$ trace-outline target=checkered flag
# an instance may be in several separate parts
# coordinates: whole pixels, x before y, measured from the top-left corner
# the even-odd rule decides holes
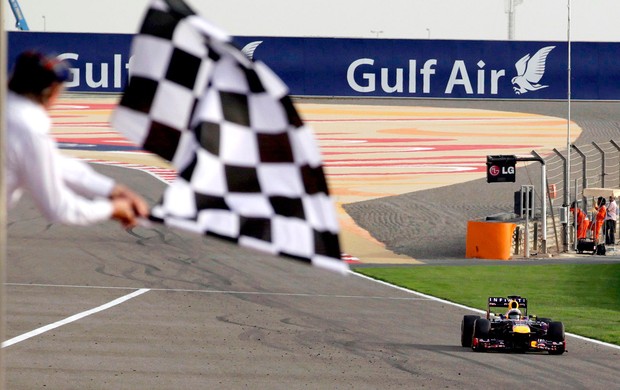
[[[339,227],[333,204],[329,196],[319,150],[310,128],[304,125],[290,99],[286,85],[262,62],[253,62],[234,46],[227,35],[195,14],[183,1],[157,0],[152,2],[140,31],[133,40],[130,79],[121,101],[112,118],[112,124],[130,139],[171,162],[178,172],[178,177],[166,190],[160,204],[153,208],[151,218],[171,226],[228,239],[244,246],[292,258],[345,273],[349,267],[341,258],[338,237]]]

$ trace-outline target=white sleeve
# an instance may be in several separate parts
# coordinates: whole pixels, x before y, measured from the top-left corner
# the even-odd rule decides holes
[[[51,222],[57,222],[74,225],[87,225],[109,219],[113,210],[111,202],[106,199],[90,200],[80,196],[67,186],[63,175],[61,157],[56,148],[54,141],[44,134],[32,134],[24,139],[24,148],[19,166],[22,183],[28,190],[41,213]]]
[[[62,171],[62,175],[66,185],[74,191],[84,196],[91,198],[100,197],[107,198],[111,192],[115,184],[114,180],[97,172],[84,162],[58,154],[60,164]]]

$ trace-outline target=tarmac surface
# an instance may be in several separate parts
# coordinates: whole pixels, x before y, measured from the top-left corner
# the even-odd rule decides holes
[[[569,336],[567,353],[561,356],[535,354],[477,353],[460,346],[460,320],[472,310],[351,274],[345,277],[243,249],[214,239],[198,237],[162,227],[124,231],[111,222],[83,229],[47,224],[26,198],[9,213],[6,300],[6,339],[3,345],[7,389],[165,389],[174,388],[277,389],[516,388],[578,388],[607,389],[617,387],[620,369],[620,349]],[[365,264],[376,262],[398,266],[412,264],[498,264],[491,261],[463,259],[456,236],[464,232],[458,227],[447,229],[457,219],[490,212],[491,191],[479,191],[468,179],[445,186],[440,182],[463,179],[429,173],[440,181],[431,184],[432,188],[408,192],[404,183],[387,180],[372,193],[394,192],[388,198],[367,196],[371,192],[350,175],[334,186],[338,200],[359,226],[344,224],[345,248]],[[161,163],[141,156],[138,164],[161,165],[156,173],[95,163],[95,168],[137,189],[154,205],[166,184],[156,177],[167,170]],[[76,117],[74,126],[65,124],[58,136],[75,144],[71,154],[92,159],[132,160],[134,155],[117,151],[79,150],[81,135],[67,135],[73,128],[96,125]],[[361,105],[412,105],[430,108],[472,104],[472,108],[501,109],[492,102],[364,101]],[[509,264],[555,262],[601,262],[620,261],[614,253],[607,257],[591,256],[520,260]],[[597,102],[584,121],[616,121],[612,106]],[[352,164],[329,172],[332,181],[358,162],[340,158],[331,164]],[[397,211],[427,226],[410,233],[400,217]],[[528,103],[522,107],[506,102],[502,111],[542,109],[546,104]],[[97,146],[120,144],[102,125],[98,137],[109,137],[108,142],[98,141]],[[394,255],[392,251],[408,239],[418,241]],[[549,103],[549,114],[561,114],[561,104]],[[321,141],[329,146],[330,139],[319,130]],[[437,240],[436,229],[441,225],[444,240]],[[448,211],[433,206],[443,206],[450,203]],[[329,101],[329,105],[350,103]],[[368,180],[380,180],[374,173]],[[324,106],[308,108],[322,111]],[[416,258],[405,255],[409,250]]]

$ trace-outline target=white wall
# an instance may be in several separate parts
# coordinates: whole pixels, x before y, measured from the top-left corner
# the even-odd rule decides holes
[[[187,0],[189,4],[197,11],[234,35],[332,37],[364,37],[430,39],[467,39],[500,40],[508,39],[508,16],[505,11],[505,0],[385,0],[381,1],[353,0]],[[524,0],[516,7],[515,40],[544,40],[561,41],[567,39],[568,3],[572,7],[571,38],[576,41],[620,41],[620,0]],[[32,31],[134,33],[149,0],[18,0]],[[6,12],[2,17],[8,30],[15,30],[13,16],[8,6],[8,0],[0,0],[7,1]]]

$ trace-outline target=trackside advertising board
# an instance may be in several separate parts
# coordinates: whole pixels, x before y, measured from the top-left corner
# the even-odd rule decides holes
[[[568,47],[566,42],[423,40],[319,38],[237,37],[235,43],[254,59],[264,61],[287,83],[293,95],[314,96],[500,99],[567,99]],[[131,63],[129,55],[132,34],[101,34],[9,32],[9,67],[20,51],[31,48],[38,48],[54,52],[71,63],[73,76],[69,84],[69,90],[95,92],[120,92],[124,86]],[[573,42],[572,47],[572,98],[586,100],[620,100],[620,66],[616,60],[620,55],[620,43]]]

